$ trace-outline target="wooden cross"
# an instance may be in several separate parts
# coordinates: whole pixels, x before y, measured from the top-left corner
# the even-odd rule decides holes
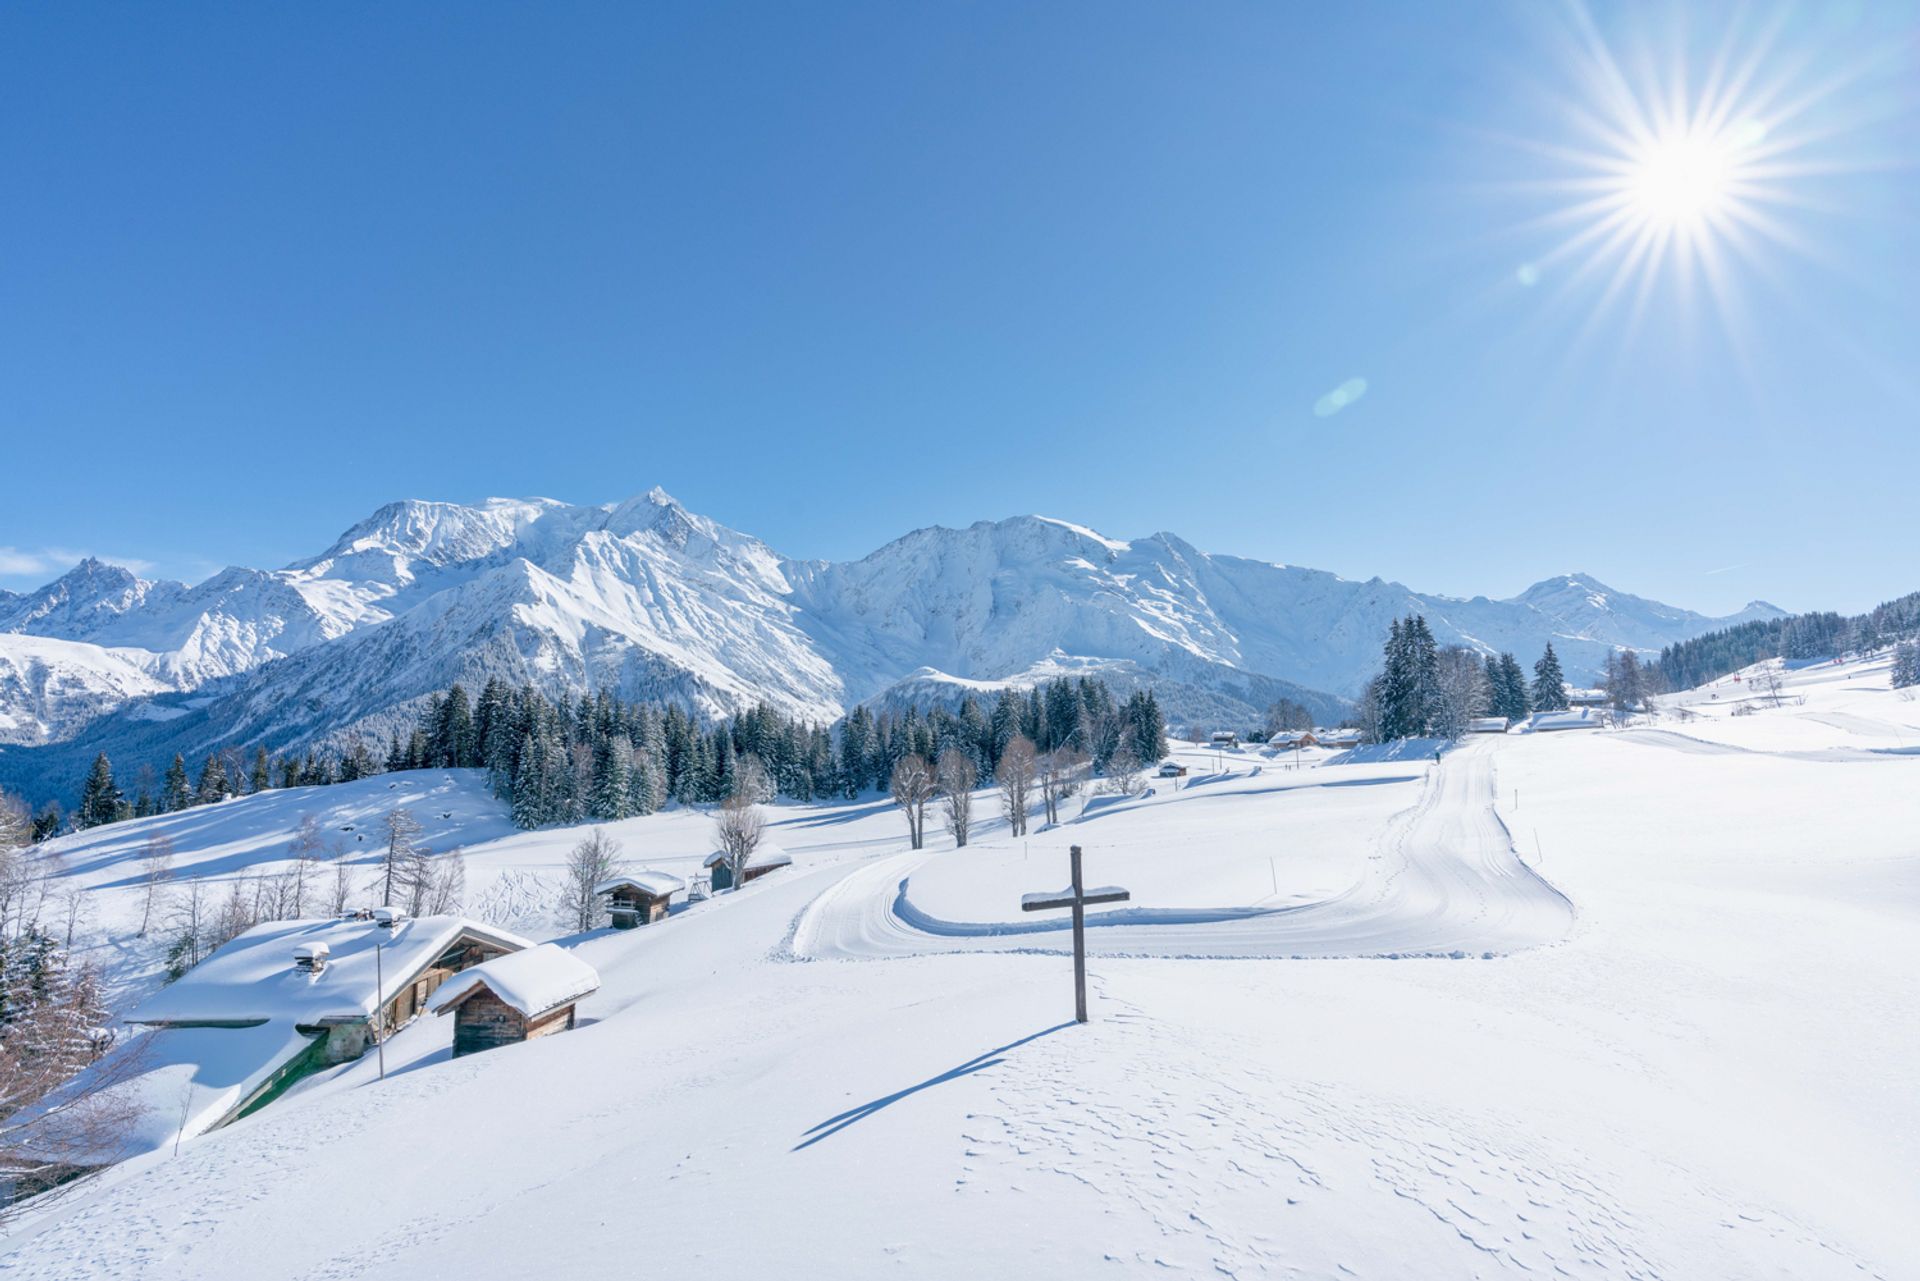
[[[1022,911],[1031,911],[1070,907],[1072,911],[1072,926],[1075,969],[1076,1019],[1080,1024],[1088,1021],[1086,994],[1086,955],[1084,930],[1085,908],[1088,904],[1128,901],[1130,897],[1128,890],[1111,886],[1088,889],[1083,887],[1081,847],[1073,844],[1070,848],[1071,884],[1067,890],[1060,892],[1026,894],[1022,900]]]

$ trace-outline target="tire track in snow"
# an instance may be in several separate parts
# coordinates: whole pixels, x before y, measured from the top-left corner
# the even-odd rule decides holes
[[[1088,913],[1088,950],[1097,955],[1200,957],[1488,956],[1557,941],[1567,933],[1574,915],[1571,901],[1520,860],[1494,806],[1494,741],[1482,740],[1455,751],[1427,775],[1419,801],[1389,822],[1356,885],[1324,900],[1278,908],[1159,909],[1148,907]],[[812,901],[795,925],[791,952],[805,958],[865,959],[945,952],[1066,952],[1071,946],[1068,919],[1062,917],[1002,922],[947,922],[921,912],[911,901],[911,875],[930,855],[919,852],[887,858],[851,873]]]

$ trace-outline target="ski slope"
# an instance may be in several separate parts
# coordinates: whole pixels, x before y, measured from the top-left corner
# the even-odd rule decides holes
[[[1496,750],[1506,739],[1475,740],[1431,768],[1418,784],[1418,800],[1370,838],[1356,881],[1335,893],[1288,905],[1137,906],[1088,912],[1089,951],[1106,955],[1189,957],[1487,956],[1560,940],[1573,922],[1570,902],[1520,859],[1494,807]],[[969,866],[963,895],[916,892],[917,871],[937,861],[955,862],[971,856],[958,852],[900,855],[865,866],[840,881],[809,908],[797,928],[792,948],[801,957],[846,959],[913,955],[938,951],[1070,951],[1070,922],[1063,912],[1036,919],[993,907],[1017,908],[1017,888]],[[976,909],[971,919],[949,919],[928,908],[927,897]],[[1126,861],[1097,857],[1091,865],[1102,882],[1126,874]],[[1099,825],[1082,821],[1068,831],[1098,851]],[[1010,865],[1003,861],[990,869],[1005,879]],[[1204,828],[1186,840],[1206,840]]]

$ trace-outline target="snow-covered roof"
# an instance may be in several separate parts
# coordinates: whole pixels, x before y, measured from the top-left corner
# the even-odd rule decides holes
[[[231,1026],[268,1022],[307,1026],[371,1016],[378,1002],[378,978],[387,997],[466,934],[510,952],[532,947],[529,939],[468,918],[445,915],[403,919],[390,930],[368,920],[308,919],[265,923],[248,930],[134,1009],[127,1021],[148,1024],[224,1024]],[[326,946],[328,963],[318,972],[294,967],[295,948]]]
[[[749,871],[758,869],[779,867],[791,864],[792,860],[789,854],[778,846],[762,843],[749,858],[746,867]],[[727,862],[728,857],[724,850],[715,850],[704,859],[703,866],[710,868],[715,867]]]
[[[1553,731],[1596,728],[1602,723],[1591,708],[1576,708],[1571,710],[1534,713],[1527,727],[1533,731]]]
[[[600,987],[598,971],[568,950],[548,942],[527,949],[502,956],[465,970],[442,985],[432,999],[431,1010],[445,1015],[482,986],[527,1018],[534,1018],[593,993]]]
[[[685,890],[685,882],[682,878],[667,872],[650,869],[642,869],[617,875],[595,884],[593,891],[596,895],[606,894],[620,888],[631,888],[656,898],[665,898]]]
[[[103,1057],[37,1107],[48,1114],[30,1130],[29,1145],[37,1157],[85,1166],[109,1163],[167,1147],[179,1139],[191,1139],[216,1126],[260,1088],[277,1069],[309,1044],[312,1038],[282,1021],[244,1028],[216,1027],[159,1028],[124,1038]],[[112,1126],[88,1125],[85,1114],[96,1108],[113,1118]],[[79,1094],[89,1091],[88,1102],[69,1113],[59,1109]]]
[[[1473,732],[1494,732],[1503,731],[1508,728],[1509,723],[1507,717],[1491,716],[1471,718],[1468,723],[1468,729]]]

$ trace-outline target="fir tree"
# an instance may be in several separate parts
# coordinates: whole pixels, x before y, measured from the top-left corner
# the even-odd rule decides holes
[[[192,792],[183,755],[175,754],[164,775],[160,800],[162,810],[169,813],[182,811],[192,805]]]
[[[1532,707],[1529,689],[1523,671],[1514,655],[1510,653],[1503,653],[1500,658],[1500,686],[1504,702],[1500,714],[1506,716],[1511,722],[1518,723],[1530,714]]]
[[[231,789],[227,773],[217,754],[210,754],[205,761],[195,789],[194,804],[203,805],[215,803],[225,799],[230,794]]]
[[[1570,707],[1561,667],[1550,641],[1534,668],[1535,677],[1531,692],[1531,706],[1540,711],[1562,711]]]
[[[113,822],[118,816],[123,796],[114,781],[108,756],[103,752],[96,756],[83,789],[80,805],[76,813],[76,823],[82,829]]]

